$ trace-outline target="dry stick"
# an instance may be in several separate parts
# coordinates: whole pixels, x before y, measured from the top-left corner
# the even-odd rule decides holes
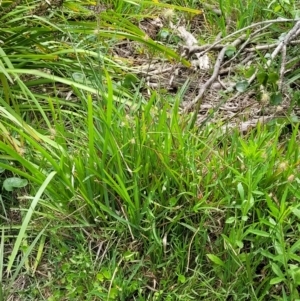
[[[232,66],[226,67],[228,68],[223,68],[223,65],[221,68],[223,69],[220,69],[219,74],[220,75],[228,74],[230,71],[234,71],[234,70],[238,69],[238,68],[240,64],[240,66],[246,66],[247,63],[253,59],[254,55],[253,53],[249,53],[247,57],[239,63],[239,65]]]
[[[257,46],[245,49],[245,52],[256,52],[258,50],[267,50],[277,47],[279,43],[273,43],[275,44],[261,45],[257,45]],[[300,44],[300,40],[294,40],[296,41],[292,41],[291,40],[290,45],[296,45]]]
[[[215,64],[213,73],[209,80],[202,86],[198,94],[195,98],[184,110],[185,114],[193,108],[195,104],[197,104],[197,108],[196,109],[195,114],[197,114],[201,104],[201,101],[206,91],[218,77],[220,68],[222,63],[227,49],[229,45],[235,46],[239,45],[246,36],[247,35],[243,35],[237,39],[231,44],[226,45],[220,52],[218,56]]]
[[[229,60],[225,62],[224,63],[221,67],[223,68],[227,65],[231,63],[243,50],[248,44],[250,41],[250,39],[251,41],[250,36],[241,46],[234,56]]]
[[[258,34],[266,29],[272,25],[273,24],[267,24],[267,25],[261,28],[260,28],[251,34],[250,35],[247,40],[243,43],[235,55],[229,60],[225,62],[222,66],[222,68],[223,68],[231,62],[242,52],[252,39],[256,37],[257,35]]]
[[[288,32],[284,38],[278,45],[274,51],[272,52],[271,57],[268,61],[266,65],[269,67],[274,59],[282,49],[284,45],[287,45],[293,37],[297,34],[300,28],[300,21],[297,21],[293,28]]]
[[[226,50],[228,45],[227,44],[220,52],[218,56],[217,60],[215,64],[214,71],[211,77],[204,85],[200,90],[198,95],[197,96],[183,111],[183,113],[186,113],[190,111],[196,103],[196,107],[195,109],[191,120],[189,124],[189,128],[193,128],[196,122],[198,113],[200,109],[203,97],[205,92],[211,85],[216,79],[219,73],[220,67],[225,55]],[[241,37],[234,41],[231,45],[236,46],[242,42],[242,38],[243,40],[246,36],[247,35],[242,35]]]
[[[195,104],[197,104],[196,108],[194,112],[193,117],[190,124],[190,128],[194,126],[202,101],[201,101],[203,97],[205,92],[211,85],[216,79],[219,73],[220,67],[225,55],[226,50],[229,45],[226,45],[220,52],[216,61],[213,74],[207,82],[203,86],[200,90],[196,98],[185,108],[183,112],[186,113],[192,109]],[[268,67],[271,63],[271,62],[276,56],[283,47],[285,45],[294,37],[300,33],[300,21],[297,21],[295,25],[292,30],[288,33],[282,42],[280,42],[276,49],[272,52],[271,59],[267,63]],[[240,30],[235,32],[216,42],[206,49],[206,50],[200,54],[203,55],[222,41],[238,33],[262,24],[270,24],[282,22],[296,22],[292,19],[281,19],[279,20],[275,20],[259,22],[260,23],[253,24]],[[234,41],[231,45],[236,46],[241,43],[242,39],[243,39],[247,36],[243,34],[243,36]],[[199,48],[198,47],[194,47],[189,49],[189,57],[194,53],[198,52]],[[248,82],[251,83],[255,77],[254,74]],[[232,98],[236,98],[240,94],[239,92]],[[255,76],[257,72],[256,70]]]
[[[215,40],[215,42],[221,41],[220,40],[222,37],[222,32],[219,32],[216,37]],[[209,46],[209,45],[208,44],[208,46]]]
[[[286,54],[287,48],[285,44],[282,49],[282,56],[280,72],[280,77],[278,83],[278,88],[280,92],[282,92],[283,84],[283,80],[285,72],[286,58]]]
[[[214,42],[214,44],[207,44],[199,46],[195,46],[193,47],[197,47],[198,51],[199,52],[206,51],[208,49],[213,50],[217,50],[221,49],[226,45],[222,44],[215,44],[218,42]],[[188,48],[189,47],[185,46],[185,50],[187,53],[187,57],[189,58],[195,53],[191,53]]]
[[[300,33],[300,28],[299,28],[296,33],[292,38],[293,38],[297,37]]]
[[[253,28],[260,25],[270,24],[279,23],[291,22],[295,22],[298,20],[292,19],[282,19],[269,20],[256,23],[250,25],[237,31],[230,34],[218,41],[214,43],[203,52],[202,55],[214,48],[216,45],[224,41],[229,38],[234,36],[245,31],[246,30]],[[197,53],[202,51],[201,46],[195,46],[190,48],[186,47],[186,50],[189,52],[189,58],[192,54]]]
[[[274,43],[274,44],[263,45],[259,45],[249,48],[244,49],[245,52],[255,52],[258,50],[266,50],[274,48],[278,46],[278,43]],[[226,45],[222,44],[218,44],[214,45],[215,43],[213,44],[204,44],[206,45],[197,46],[199,52],[205,51],[205,53],[207,49],[212,50],[217,50],[221,49]],[[296,45],[300,44],[300,40],[296,40],[289,43],[292,45]],[[271,24],[268,25],[260,29],[261,30],[262,30],[270,26]],[[191,54],[193,54],[192,52]]]
[[[235,55],[229,60],[224,63],[221,67],[222,68],[219,73],[219,75],[225,74],[229,72],[230,70],[235,69],[236,69],[237,66],[224,68],[227,65],[235,59],[245,48],[253,39],[257,37],[258,34],[266,29],[272,25],[273,24],[267,24],[267,25],[261,28],[260,28],[251,34],[248,38],[241,46]],[[248,56],[242,63],[241,61],[241,65],[245,65],[245,64],[253,58],[251,57],[253,56],[249,55]]]
[[[184,110],[185,113],[189,112],[196,103],[197,105],[191,122],[191,126],[193,126],[196,120],[197,115],[201,105],[203,96],[205,92],[216,79],[219,73],[221,63],[222,63],[228,44],[220,52],[215,65],[213,74],[210,79],[206,82],[200,90],[197,96]],[[292,29],[286,36],[283,41],[281,41],[277,47],[273,52],[271,56],[271,60],[267,61],[267,66],[271,65],[272,58],[273,60],[282,48],[284,44],[285,46],[290,40],[293,37],[300,31],[300,21],[297,21]],[[266,21],[254,24],[244,28],[220,40],[221,41],[230,36],[239,32],[250,28],[258,25],[259,24],[272,24],[278,22],[287,22],[287,18],[283,20],[278,20]],[[231,45],[236,46],[241,43],[242,39],[246,37],[245,33],[243,36],[234,41]],[[209,48],[201,54],[203,54],[208,51],[211,48]],[[296,21],[294,20],[288,20],[291,21]],[[211,46],[215,46],[214,44]]]
[[[288,32],[284,38],[277,46],[273,52],[272,51],[271,57],[267,62],[265,67],[268,68],[271,64],[275,57],[277,56],[280,51],[282,51],[282,60],[280,72],[280,77],[278,85],[279,92],[280,91],[282,90],[283,80],[285,70],[286,56],[286,47],[293,38],[297,37],[298,34],[299,36],[300,30],[300,21],[297,21],[293,28]]]

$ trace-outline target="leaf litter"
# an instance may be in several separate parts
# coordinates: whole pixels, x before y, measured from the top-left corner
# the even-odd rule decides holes
[[[132,63],[130,70],[145,82],[144,87],[145,95],[150,95],[154,89],[162,94],[174,96],[183,89],[181,105],[181,114],[186,115],[192,113],[197,115],[196,125],[200,126],[203,122],[218,123],[222,122],[225,129],[238,127],[244,133],[253,128],[259,123],[265,123],[276,118],[289,118],[298,119],[299,109],[293,96],[293,91],[298,85],[297,81],[288,80],[297,67],[296,64],[291,64],[291,55],[287,55],[287,51],[294,53],[300,42],[298,38],[300,31],[300,21],[280,18],[256,23],[223,37],[219,34],[214,41],[199,46],[198,35],[205,30],[205,24],[203,16],[198,16],[191,21],[180,19],[175,25],[168,16],[169,12],[152,19],[146,18],[139,22],[139,26],[145,33],[146,37],[175,50],[183,58],[190,62],[189,66],[146,52],[137,54],[137,42],[126,40],[113,49],[115,56],[125,58]],[[289,29],[284,35],[274,36],[274,31],[270,30],[274,24],[288,24]],[[163,39],[160,33],[164,31]],[[261,81],[261,76],[266,77]]]

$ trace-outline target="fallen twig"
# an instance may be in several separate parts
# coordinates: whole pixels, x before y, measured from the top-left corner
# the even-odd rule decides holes
[[[271,63],[278,54],[282,49],[285,46],[289,43],[291,39],[296,37],[299,33],[300,27],[300,21],[297,21],[293,28],[288,32],[282,41],[280,41],[278,45],[274,51],[272,52],[271,57],[268,61],[266,65],[270,67]]]
[[[260,28],[251,34],[250,35],[247,39],[241,46],[235,55],[229,60],[225,62],[222,66],[222,68],[223,68],[235,59],[246,47],[251,41],[254,38],[261,32],[272,25],[273,24],[267,24],[267,25],[261,28]]]
[[[294,19],[288,19],[278,18],[280,19],[270,20],[264,21],[252,24],[248,26],[234,32],[230,34],[225,37],[214,43],[203,52],[201,53],[202,55],[214,48],[217,44],[219,44],[224,41],[234,36],[252,28],[262,25],[278,23],[294,22],[298,21]],[[186,47],[188,48],[185,49],[188,51],[189,58],[192,54],[198,53],[202,51],[201,46],[195,46],[191,48]]]
[[[198,113],[199,108],[201,104],[201,101],[206,91],[218,77],[220,68],[224,58],[228,46],[233,46],[235,47],[241,43],[246,36],[247,35],[242,35],[242,36],[235,40],[234,42],[223,47],[218,56],[215,64],[213,73],[209,80],[201,87],[199,92],[198,94],[192,102],[186,107],[184,111],[188,112],[198,103],[197,108],[195,113]]]
[[[249,53],[247,57],[238,64],[237,65],[224,68],[223,69],[224,63],[221,70],[220,68],[219,75],[222,75],[227,74],[231,71],[234,71],[239,68],[241,67],[239,66],[247,66],[245,65],[249,63],[249,61],[251,61],[253,59],[254,55],[253,53]]]
[[[278,88],[281,93],[282,91],[283,85],[283,81],[285,72],[286,60],[286,52],[287,48],[285,44],[282,49],[282,56],[281,63],[280,74],[278,84]]]
[[[268,50],[274,48],[278,46],[279,42],[277,43],[270,44],[264,45],[258,45],[254,47],[248,48],[245,49],[245,52],[255,52],[261,50]],[[294,41],[290,41],[289,45],[296,45],[300,44],[300,40],[296,40]]]
[[[291,40],[297,37],[300,33],[300,21],[297,21],[293,28],[287,33],[282,41],[280,41],[275,49],[272,53],[270,58],[267,62],[266,64],[266,68],[268,68],[277,55],[281,52],[282,56],[280,72],[280,77],[278,83],[278,90],[280,91],[282,90],[284,74],[285,73],[286,53],[286,49],[287,45],[291,42]]]

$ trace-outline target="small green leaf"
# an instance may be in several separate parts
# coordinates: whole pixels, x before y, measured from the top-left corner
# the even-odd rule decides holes
[[[273,271],[279,278],[284,279],[285,279],[284,274],[282,272],[280,268],[276,263],[272,263],[271,266]]]
[[[277,284],[284,281],[286,279],[283,278],[278,277],[271,279],[270,282],[271,285]]]
[[[78,72],[74,72],[72,75],[73,80],[79,83],[84,83],[86,78],[85,75],[85,74]]]
[[[170,35],[170,31],[166,28],[162,28],[159,32],[158,34],[158,38],[160,38],[162,40],[166,40]]]
[[[293,207],[292,212],[298,219],[300,219],[300,210],[296,208],[294,208]]]
[[[225,52],[225,55],[229,58],[233,57],[236,52],[236,47],[229,45],[231,46],[228,46]]]
[[[236,240],[236,244],[241,250],[244,246],[244,245],[242,241],[238,240]]]
[[[170,207],[171,206],[175,206],[177,204],[178,200],[177,198],[173,197],[172,196],[169,200]]]
[[[138,78],[134,75],[130,73],[129,74],[125,74],[127,75],[125,76],[123,81],[122,84],[123,87],[128,89],[134,87],[132,86],[138,82]]]
[[[187,282],[186,281],[186,279],[184,275],[180,274],[178,276],[178,282],[183,283]]]
[[[266,237],[270,237],[270,234],[267,232],[261,230],[255,229],[249,229],[245,232],[247,233],[251,233],[257,235],[255,236]]]
[[[284,246],[280,243],[277,241],[274,242],[274,247],[275,249],[278,254],[279,255],[283,255],[285,252]]]
[[[282,5],[276,5],[273,9],[275,14],[276,13],[277,13],[281,11],[282,9]]]
[[[244,80],[244,81],[237,82],[236,85],[236,89],[238,92],[242,92],[241,93],[246,91],[249,85],[248,81]]]
[[[242,183],[239,182],[237,186],[237,189],[242,200],[244,199],[244,188],[242,184]]]
[[[282,101],[282,94],[280,93],[273,93],[270,98],[270,103],[273,105],[279,105]]]
[[[300,256],[295,255],[297,254],[289,253],[288,255],[290,260],[293,260],[299,263],[300,263]]]
[[[256,69],[252,66],[251,67],[247,69],[244,73],[245,77],[248,78],[249,78],[255,73]]]
[[[256,73],[258,74],[256,75],[258,83],[263,85],[266,86],[268,79],[268,74],[265,72],[258,72],[260,73]]]
[[[23,179],[15,177],[10,177],[12,178],[7,178],[3,183],[3,188],[7,191],[13,191],[15,187],[16,188],[20,188],[25,187],[28,183],[29,182],[25,179]]]
[[[124,256],[124,260],[128,261],[133,260],[135,255],[136,255],[136,252],[126,251],[123,256]]]
[[[225,223],[230,224],[234,222],[235,222],[236,218],[235,217],[232,217],[228,218],[225,222]]]
[[[107,279],[111,279],[111,273],[109,269],[105,268],[104,268],[102,269],[101,270],[101,271],[97,276],[99,280],[104,278]]]
[[[273,254],[266,250],[261,249],[260,252],[260,254],[264,256],[273,260],[274,260],[275,256]]]
[[[213,254],[206,254],[207,257],[214,263],[220,266],[223,266],[224,268],[225,264],[220,258]]]
[[[278,73],[277,73],[271,72],[273,73],[269,73],[268,78],[268,83],[272,84],[276,84],[279,79],[279,77]]]
[[[104,278],[104,277],[103,273],[98,273],[96,276],[96,277],[99,282],[103,282]]]
[[[116,299],[117,295],[118,297],[118,293],[119,293],[117,288],[113,287],[109,292],[109,298],[114,299],[112,300]]]
[[[265,195],[265,193],[260,191],[259,191],[256,190],[251,192],[255,195]]]
[[[289,251],[292,253],[293,253],[297,252],[300,248],[300,240],[297,241],[291,246]]]
[[[278,208],[277,208],[272,200],[269,195],[266,195],[266,199],[268,207],[271,211],[274,217],[275,216],[277,217],[279,214],[279,212]],[[300,219],[300,214],[299,217]]]
[[[290,264],[289,267],[290,267],[289,272],[291,274],[294,284],[299,285],[300,285],[300,268],[296,265]]]

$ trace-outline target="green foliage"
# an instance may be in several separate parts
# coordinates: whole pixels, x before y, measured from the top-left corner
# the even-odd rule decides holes
[[[53,7],[51,11],[39,1],[30,1],[16,6],[6,6],[0,15],[1,29],[0,68],[0,178],[1,186],[0,301],[16,296],[24,300],[243,300],[297,300],[300,279],[299,260],[299,157],[298,118],[280,118],[267,125],[258,124],[255,129],[244,135],[237,130],[226,130],[221,122],[188,129],[189,118],[179,113],[184,88],[171,98],[152,91],[146,97],[135,68],[128,60],[116,58],[110,51],[110,47],[125,41],[137,41],[139,54],[146,54],[151,59],[158,56],[188,65],[178,53],[163,43],[177,43],[177,37],[167,30],[160,32],[161,43],[154,42],[138,26],[136,20],[148,16],[154,17],[160,9],[173,9],[180,14],[199,14],[198,3],[191,1],[175,1],[171,4],[159,1],[102,1],[109,9],[92,19],[86,2],[64,2],[62,7]],[[223,16],[207,12],[206,21],[213,34],[216,29],[226,32],[225,19],[232,17],[234,30],[274,15],[288,17],[296,11],[296,4],[291,1],[254,1],[246,4],[242,1],[218,0]],[[277,91],[278,67],[274,61],[268,70],[262,67],[255,77],[275,106],[281,102],[282,95]],[[17,286],[18,277],[26,274],[31,282],[26,288]],[[20,221],[13,221],[8,212],[19,207]],[[249,88],[248,83],[242,80],[235,87],[240,93]],[[300,75],[295,71],[289,79],[289,84],[297,83]],[[229,47],[226,54],[229,59],[236,54],[236,48]],[[247,79],[255,73],[255,68],[250,68],[243,73]],[[298,92],[293,94],[293,103],[299,103]],[[46,8],[41,13],[36,8]]]
[[[25,179],[21,179],[16,177],[10,177],[12,178],[8,178],[3,181],[3,188],[7,191],[12,191],[16,188],[18,188],[25,187],[28,183],[29,182]]]

